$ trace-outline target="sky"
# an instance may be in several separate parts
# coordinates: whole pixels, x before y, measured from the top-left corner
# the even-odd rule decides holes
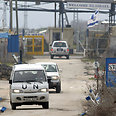
[[[33,11],[28,11],[27,13],[28,15],[27,20],[28,18],[27,22],[28,24],[28,28],[33,29],[44,28],[49,27],[53,27],[54,25],[54,13],[47,12]],[[19,11],[18,13],[19,23],[19,28],[24,28],[24,13],[23,11]],[[89,20],[90,16],[94,13],[80,13],[78,14],[79,20],[85,20],[85,21]],[[54,8],[54,4],[52,3],[50,4],[46,4],[37,6],[37,7],[48,8]],[[105,14],[100,14],[99,16],[99,20],[103,20],[108,19],[108,13],[107,15]],[[67,13],[69,22],[71,22],[73,19],[73,13]],[[4,11],[0,10],[0,29],[2,26],[2,20],[3,12]],[[9,21],[10,19],[9,10],[7,10],[7,27],[9,27]],[[15,11],[13,11],[13,26],[14,28],[16,24],[15,21],[16,17],[15,19]],[[58,25],[58,17],[59,13],[57,13],[57,27]],[[0,3],[0,7],[3,7],[3,5],[1,1]],[[31,5],[34,4],[36,3],[34,3],[27,3]],[[23,2],[19,3],[18,1],[18,4],[24,4]],[[6,7],[9,9],[9,6]],[[58,4],[57,7],[58,9]]]

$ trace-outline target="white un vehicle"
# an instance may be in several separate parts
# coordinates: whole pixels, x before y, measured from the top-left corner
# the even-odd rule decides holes
[[[55,41],[51,44],[53,45],[49,45],[51,46],[50,51],[50,55],[52,60],[54,57],[55,56],[60,56],[58,57],[65,56],[68,60],[69,58],[69,49],[68,45],[66,41]]]
[[[26,105],[34,105],[32,104],[42,105],[44,109],[48,109],[49,107],[49,94],[47,78],[45,74],[45,71],[43,67],[35,64],[18,64],[20,65],[15,65],[12,70],[10,80],[9,79],[10,87],[10,103],[13,110],[15,110],[17,106]]]
[[[44,68],[46,72],[49,85],[49,89],[56,89],[56,93],[60,93],[61,91],[61,76],[59,72],[59,69],[57,64],[53,62],[40,62],[36,64],[39,64],[44,67]]]

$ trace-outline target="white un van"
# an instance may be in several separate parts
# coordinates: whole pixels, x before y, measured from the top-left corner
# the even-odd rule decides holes
[[[11,71],[11,76],[9,81],[10,85],[10,103],[13,111],[14,110],[15,110],[17,106],[26,105],[34,105],[32,104],[43,105],[41,106],[45,109],[48,109],[49,107],[49,94],[47,78],[45,72],[44,68],[41,66],[34,64],[21,64],[13,66],[12,73]]]

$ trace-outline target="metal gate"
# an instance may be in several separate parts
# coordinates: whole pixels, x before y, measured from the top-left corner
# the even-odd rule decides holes
[[[25,51],[27,54],[36,55],[43,55],[44,53],[44,36],[42,35],[25,35],[24,38],[25,42],[24,49],[25,47]]]

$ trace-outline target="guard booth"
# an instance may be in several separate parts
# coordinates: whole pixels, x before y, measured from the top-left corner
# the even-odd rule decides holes
[[[44,36],[42,35],[25,35],[23,38],[24,43],[23,41],[24,44],[23,47],[24,45],[24,51],[27,53],[25,54],[36,55],[43,55],[44,53]],[[22,36],[19,37],[22,38]]]
[[[62,40],[62,29],[60,28],[55,28],[52,27],[48,28],[48,29],[45,36],[46,41],[48,44],[48,45],[52,43],[53,41],[57,41]],[[70,27],[71,28],[64,28],[63,35],[63,39],[65,42],[66,40],[70,49],[70,54],[73,54],[73,47],[74,49],[73,45],[74,31],[74,29]]]

